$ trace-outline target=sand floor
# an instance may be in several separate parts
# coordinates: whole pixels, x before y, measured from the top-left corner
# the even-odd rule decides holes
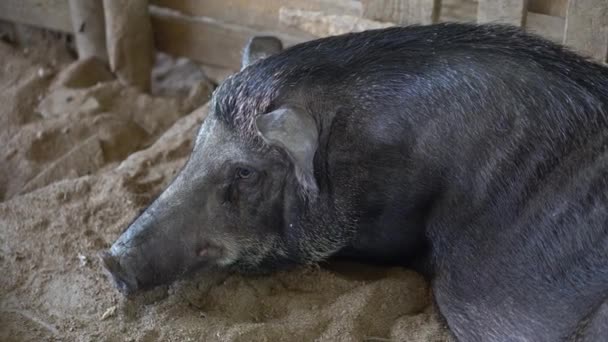
[[[0,207],[0,341],[391,341],[446,341],[447,335],[431,306],[428,284],[417,274],[400,268],[378,268],[361,265],[339,265],[302,269],[256,278],[214,273],[202,273],[127,301],[112,286],[95,255],[110,246],[136,214],[171,180],[188,156],[194,133],[206,115],[205,103],[210,93],[210,82],[190,64],[164,61],[156,70],[155,96],[143,94],[119,84],[103,66],[93,61],[73,62],[70,55],[46,40],[33,48],[21,49],[0,42]]]

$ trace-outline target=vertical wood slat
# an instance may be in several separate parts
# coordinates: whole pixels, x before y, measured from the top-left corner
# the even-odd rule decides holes
[[[103,4],[106,27],[106,41],[111,69],[122,83],[137,87],[141,90],[146,91],[150,89],[151,72],[154,58],[154,50],[153,33],[149,10],[148,0],[103,0]]]
[[[608,1],[604,0],[569,0],[566,15],[564,38],[563,43],[588,56],[606,63],[608,59]]]
[[[522,27],[525,26],[528,5],[526,0],[479,0],[478,7],[478,23],[498,23],[509,24]]]
[[[436,23],[439,18],[441,6],[441,0],[362,0],[363,8],[363,18],[386,22],[390,22],[401,25],[418,24],[429,24]]]
[[[536,13],[541,14],[558,17],[565,18],[568,0],[528,0],[528,11]]]
[[[106,47],[105,26],[103,4],[102,0],[69,0],[70,15],[79,59],[86,59],[90,57],[97,57],[104,61],[108,61],[108,56]]]
[[[525,29],[530,32],[537,34],[556,43],[562,43],[564,35],[565,20],[563,17],[546,15],[534,12],[528,12],[527,16]]]

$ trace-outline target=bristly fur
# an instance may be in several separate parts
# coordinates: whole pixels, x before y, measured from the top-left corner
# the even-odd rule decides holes
[[[324,83],[324,89],[332,89],[336,84],[336,97],[349,91],[341,88],[354,88],[364,84],[382,83],[396,75],[405,78],[416,75],[403,75],[395,61],[410,56],[431,55],[449,52],[453,55],[459,53],[464,55],[468,52],[475,54],[475,50],[491,52],[501,56],[513,55],[519,59],[525,58],[532,65],[538,60],[546,61],[540,68],[550,68],[555,72],[590,88],[605,89],[606,77],[588,78],[588,62],[578,71],[576,62],[583,63],[585,59],[565,48],[511,26],[460,24],[445,23],[431,26],[396,27],[357,33],[353,33],[316,40],[297,45],[269,58],[260,61],[227,79],[214,93],[215,115],[225,124],[243,137],[255,139],[255,127],[253,123],[256,116],[272,110],[275,102],[283,93],[296,91]],[[604,106],[600,103],[596,103],[590,98],[589,106],[594,107],[593,113]],[[564,57],[571,59],[567,69],[561,63]],[[597,65],[597,75],[606,74],[606,70]]]

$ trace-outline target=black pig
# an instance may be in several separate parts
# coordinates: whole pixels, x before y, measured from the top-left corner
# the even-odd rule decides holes
[[[264,272],[339,256],[420,267],[431,279],[436,303],[454,336],[461,341],[606,341],[608,334],[608,70],[555,44],[512,27],[492,25],[441,24],[432,26],[400,27],[349,34],[311,41],[278,52],[281,44],[253,39],[246,53],[244,69],[226,80],[214,93],[209,115],[200,129],[189,161],[171,185],[134,221],[103,258],[121,292],[128,293],[169,282],[186,272],[211,264],[243,272]],[[278,51],[255,51],[257,46]]]

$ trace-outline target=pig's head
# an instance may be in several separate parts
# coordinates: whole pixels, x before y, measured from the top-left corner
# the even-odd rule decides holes
[[[169,186],[128,228],[102,257],[106,269],[111,273],[117,287],[125,294],[171,282],[181,275],[205,266],[222,267],[245,272],[264,272],[303,262],[315,262],[342,247],[341,242],[330,243],[331,239],[322,240],[315,248],[302,248],[305,233],[299,228],[301,211],[317,199],[319,192],[313,169],[313,161],[318,145],[318,124],[308,112],[294,103],[272,104],[278,95],[274,90],[261,87],[254,91],[250,81],[255,73],[247,64],[258,63],[257,59],[271,54],[268,49],[280,49],[280,44],[268,37],[253,39],[246,50],[244,70],[229,79],[217,89],[210,105],[210,113],[200,129],[189,161]]]

